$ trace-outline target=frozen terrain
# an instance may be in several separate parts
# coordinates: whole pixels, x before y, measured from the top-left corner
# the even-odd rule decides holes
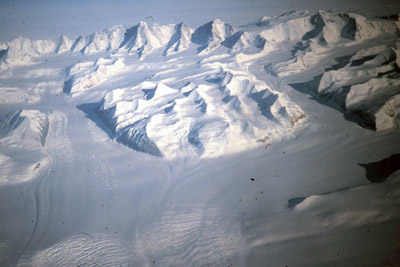
[[[277,16],[264,17],[240,27],[234,27],[216,18],[197,28],[182,23],[162,25],[142,21],[130,28],[120,25],[73,40],[63,34],[58,39],[34,40],[20,37],[0,45],[0,264],[7,266],[400,266],[400,141],[400,21],[398,16],[366,17],[352,12],[338,13],[327,11],[293,11]]]

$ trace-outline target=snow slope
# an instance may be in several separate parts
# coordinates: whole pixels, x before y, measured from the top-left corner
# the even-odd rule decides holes
[[[399,173],[395,163],[386,163],[384,178],[370,169],[386,159],[398,159],[400,131],[399,21],[385,18],[366,17],[350,12],[340,14],[328,11],[293,11],[274,17],[265,17],[236,29],[216,18],[194,30],[184,23],[162,25],[140,22],[129,29],[121,25],[73,40],[63,35],[57,40],[31,40],[21,37],[1,46],[0,59],[0,229],[0,264],[7,266],[148,266],[152,265],[167,266],[288,266],[365,266],[396,265],[399,261]]]
[[[193,154],[198,154],[204,157],[215,156],[236,152],[259,145],[260,140],[267,140],[274,141],[287,135],[286,131],[291,128],[300,117],[305,115],[294,103],[287,107],[284,95],[272,92],[265,83],[258,81],[252,82],[253,77],[240,73],[235,75],[228,71],[222,70],[215,75],[209,76],[197,84],[191,83],[177,89],[169,87],[161,82],[144,82],[133,88],[116,89],[106,94],[99,109],[99,113],[105,124],[109,124],[113,130],[117,140],[137,150],[159,156],[164,155],[169,157],[178,156],[189,156]]]
[[[64,93],[72,94],[76,94],[82,91],[88,90],[106,81],[109,77],[121,72],[123,72],[126,68],[124,64],[122,59],[103,58],[99,57],[95,62],[79,62],[71,66],[67,67],[66,72],[66,80],[63,89]]]
[[[293,83],[294,88],[310,93],[321,99],[330,101],[336,105],[344,112],[346,117],[355,119],[363,126],[378,130],[390,129],[396,127],[396,117],[384,115],[381,111],[378,115],[377,110],[398,93],[399,68],[397,63],[398,22],[376,18],[371,20],[356,14],[336,14],[320,11],[315,14],[308,14],[299,18],[299,13],[288,14],[285,16],[288,23],[280,23],[283,17],[276,18],[278,24],[273,26],[269,30],[260,32],[266,36],[274,31],[281,39],[269,39],[274,43],[294,41],[298,42],[292,47],[292,52],[295,57],[279,63],[268,66],[268,71],[272,74],[283,79],[295,82],[301,73],[314,74],[309,81],[298,83]],[[309,22],[301,24],[305,29],[301,30],[297,29],[301,23],[296,23],[300,19],[305,19]],[[376,120],[386,120],[385,125],[377,124]],[[294,35],[290,31],[291,29],[300,35]],[[336,54],[336,58],[332,61],[332,54]],[[382,119],[378,116],[387,116]],[[295,27],[291,23],[295,23]]]

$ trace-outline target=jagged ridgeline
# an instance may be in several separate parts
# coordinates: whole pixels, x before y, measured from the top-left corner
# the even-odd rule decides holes
[[[237,29],[228,24],[216,19],[205,24],[194,30],[184,23],[166,25],[150,24],[142,21],[130,28],[120,25],[115,26],[101,32],[97,32],[87,36],[79,36],[75,41],[62,34],[58,39],[38,40],[33,41],[22,37],[17,38],[7,43],[0,44],[0,52],[2,67],[9,65],[27,64],[40,55],[51,53],[78,52],[86,55],[93,54],[103,51],[127,51],[136,53],[141,57],[158,48],[161,53],[165,56],[185,50],[193,44],[197,47],[197,53],[210,51],[222,45],[231,49],[242,49],[250,46],[260,49],[269,49],[276,44],[286,41],[301,42],[308,41],[315,45],[327,45],[336,44],[343,41],[350,41],[370,39],[385,35],[398,35],[398,21],[393,19],[377,18],[368,18],[352,13],[339,14],[321,11],[317,12],[296,12],[292,11],[276,17],[264,17],[258,22],[244,26]],[[298,49],[305,49],[299,45]]]
[[[216,19],[194,29],[184,23],[167,25],[149,24],[143,21],[130,28],[119,25],[106,30],[72,40],[63,35],[57,40],[31,40],[20,37],[0,46],[0,71],[5,72],[23,66],[42,62],[49,55],[56,56],[69,55],[79,58],[73,65],[64,66],[65,74],[63,93],[74,98],[85,96],[98,89],[101,101],[96,102],[96,115],[110,130],[115,140],[135,150],[158,156],[198,155],[207,157],[238,151],[261,145],[265,146],[279,139],[293,136],[296,129],[307,121],[307,114],[285,93],[289,85],[295,89],[312,95],[316,99],[341,111],[347,119],[353,120],[364,127],[379,130],[388,130],[398,127],[400,110],[399,54],[400,46],[398,17],[367,18],[354,13],[310,12],[288,12],[280,16],[264,17],[258,21],[237,28]],[[130,81],[132,76],[138,76],[139,71],[150,75],[132,84],[124,83],[106,83],[118,77],[122,80]]]

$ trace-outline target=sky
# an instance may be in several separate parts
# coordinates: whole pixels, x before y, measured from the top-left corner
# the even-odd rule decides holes
[[[135,1],[121,0],[108,1],[104,0],[91,1],[83,0],[78,1],[74,0],[67,1],[55,0],[0,0],[0,42],[5,42],[17,37],[22,36],[32,39],[56,38],[62,34],[75,38],[81,35],[87,35],[120,24],[130,27],[142,20],[161,24],[178,23],[182,21],[193,27],[197,27],[213,19],[218,18],[235,26],[241,25],[252,22],[265,15],[278,15],[291,10],[305,10],[333,9],[344,10],[349,9],[353,10],[360,9],[365,12],[372,9],[381,9],[385,12],[400,13],[400,0],[338,0],[334,1],[330,0],[204,0],[200,1],[188,0],[176,0],[172,1],[160,0],[139,0]]]

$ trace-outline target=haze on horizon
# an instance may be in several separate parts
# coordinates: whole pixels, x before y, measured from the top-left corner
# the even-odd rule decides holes
[[[155,22],[162,24],[177,23],[182,21],[193,27],[197,27],[204,23],[213,19],[218,18],[234,26],[238,26],[256,20],[265,15],[277,15],[292,10],[317,10],[321,9],[350,10],[356,10],[360,13],[367,13],[373,9],[375,13],[385,13],[389,11],[393,13],[400,13],[400,7],[395,0],[385,0],[381,1],[365,0],[345,1],[347,0],[329,1],[305,0],[298,1],[290,0],[281,1],[277,0],[248,0],[244,1],[234,0],[225,0],[185,1],[181,0],[169,1],[154,0],[148,1],[130,1],[126,0],[112,1],[103,0],[86,2],[73,0],[68,2],[59,0],[51,1],[42,0],[34,1],[22,0],[18,1],[4,0],[1,5],[0,14],[0,42],[7,42],[16,37],[22,36],[32,39],[55,38],[63,34],[73,38],[82,35],[87,35],[120,24],[127,26],[133,26],[140,21]]]

